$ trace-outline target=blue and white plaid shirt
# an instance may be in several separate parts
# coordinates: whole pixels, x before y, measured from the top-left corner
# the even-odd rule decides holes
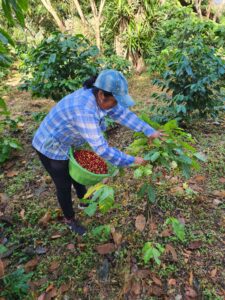
[[[155,130],[139,118],[132,112],[128,109],[118,105],[111,109],[106,111],[100,109],[96,102],[92,89],[86,89],[82,88],[65,97],[54,106],[45,118],[36,132],[32,142],[33,147],[46,156],[52,159],[59,160],[67,160],[70,146],[78,147],[87,142],[96,153],[104,159],[117,166],[126,166],[132,164],[134,161],[134,157],[124,153],[115,148],[109,146],[102,133],[102,127],[101,123],[105,116],[107,115],[117,122],[137,132],[142,132],[147,136],[149,136],[155,132]]]

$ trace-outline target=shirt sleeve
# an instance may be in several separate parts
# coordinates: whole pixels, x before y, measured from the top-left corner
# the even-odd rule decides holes
[[[108,114],[112,119],[116,121],[122,125],[127,127],[137,132],[142,132],[147,136],[151,136],[156,130],[149,125],[145,122],[140,119],[136,114],[130,111],[130,110],[119,105],[117,105],[117,106],[108,112]]]
[[[133,163],[135,158],[122,152],[115,148],[109,146],[107,142],[103,136],[102,132],[100,128],[98,120],[91,114],[76,114],[76,129],[85,140],[86,140],[93,150],[95,152],[104,159],[117,166],[127,166]]]

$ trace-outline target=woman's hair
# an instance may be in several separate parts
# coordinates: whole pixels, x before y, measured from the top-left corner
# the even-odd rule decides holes
[[[83,87],[84,89],[88,89],[92,88],[93,94],[96,96],[99,90],[101,90],[101,89],[98,88],[92,85],[95,83],[95,82],[98,76],[99,75],[94,75],[96,76],[93,76],[88,79],[83,83]],[[102,90],[105,97],[113,96],[112,93]]]
[[[96,80],[98,76],[99,75],[94,75],[96,76],[93,76],[88,79],[83,83],[83,87],[86,89],[88,89],[92,88],[94,83]]]

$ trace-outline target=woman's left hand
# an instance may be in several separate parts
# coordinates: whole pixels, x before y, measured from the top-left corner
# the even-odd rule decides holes
[[[153,142],[152,141],[156,138],[162,139],[163,141],[163,137],[167,137],[168,135],[164,133],[160,130],[159,130],[155,132],[150,136],[148,138],[148,142],[149,144]]]

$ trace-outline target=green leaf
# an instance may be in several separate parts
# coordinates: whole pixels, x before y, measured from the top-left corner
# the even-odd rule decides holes
[[[12,62],[10,58],[9,57],[5,55],[0,53],[0,67],[5,67],[3,68],[8,67],[9,67]]]
[[[84,211],[88,216],[92,217],[95,213],[97,209],[97,203],[90,203],[92,204],[88,204],[90,205],[84,209]]]
[[[161,262],[159,258],[160,256],[160,252],[155,248],[152,249],[152,254],[156,263],[159,265],[161,264]]]
[[[95,227],[91,232],[91,233],[94,237],[99,238],[102,240],[103,238],[103,240],[107,240],[109,238],[111,230],[110,225],[102,225]]]
[[[153,257],[152,248],[152,244],[150,242],[146,242],[144,245],[143,250],[142,248],[144,262],[147,263],[148,263],[151,258]]]
[[[147,182],[146,184],[145,182],[141,187],[139,191],[138,192],[138,197],[143,197],[145,194],[147,190],[148,186]]]
[[[8,247],[7,249],[4,245],[0,244],[0,254],[2,254],[6,252],[7,250],[8,252]]]
[[[147,176],[151,175],[152,173],[152,165],[149,164],[143,167],[144,175]]]
[[[138,168],[134,171],[134,178],[137,179],[141,178],[144,172],[143,173],[143,168],[140,167]]]
[[[101,199],[99,201],[99,210],[104,213],[108,212],[113,206],[114,202],[114,198],[112,197],[109,197]]]
[[[10,147],[16,149],[21,149],[21,147],[19,143],[15,141],[10,141],[9,144]]]
[[[12,39],[8,33],[1,28],[0,29],[0,41],[4,44],[8,44],[8,43],[12,45],[12,46],[16,46],[15,45]]]
[[[155,152],[150,158],[151,161],[153,162],[157,160],[160,156],[160,152]]]
[[[24,25],[25,25],[23,12],[21,8],[16,0],[10,0],[12,6],[16,16],[16,18],[22,27],[24,27]]]
[[[55,63],[56,58],[56,54],[54,53],[52,54],[51,54],[49,58],[48,63]]]
[[[169,218],[167,218],[165,224],[172,224],[172,228],[175,235],[182,241],[186,240],[185,239],[185,229],[184,224],[181,223],[177,218],[171,217]]]
[[[28,0],[18,0],[18,3],[21,8],[24,12],[26,12],[28,8]]]
[[[184,241],[185,237],[185,234],[184,225],[177,220],[176,219],[173,223],[172,221],[172,227],[174,232],[178,238],[182,241]]]
[[[154,202],[155,204],[156,196],[155,190],[153,186],[148,184],[147,192],[148,194],[148,198],[149,202],[153,204]]]
[[[198,159],[203,162],[206,162],[207,160],[206,156],[202,153],[198,153],[200,152],[194,154],[194,156]]]
[[[7,111],[7,107],[5,102],[1,97],[0,100],[0,108],[1,110],[0,111],[6,112]]]
[[[12,14],[10,3],[10,1],[8,0],[2,0],[2,7],[6,17],[9,23],[12,24],[14,23],[13,19]]]

